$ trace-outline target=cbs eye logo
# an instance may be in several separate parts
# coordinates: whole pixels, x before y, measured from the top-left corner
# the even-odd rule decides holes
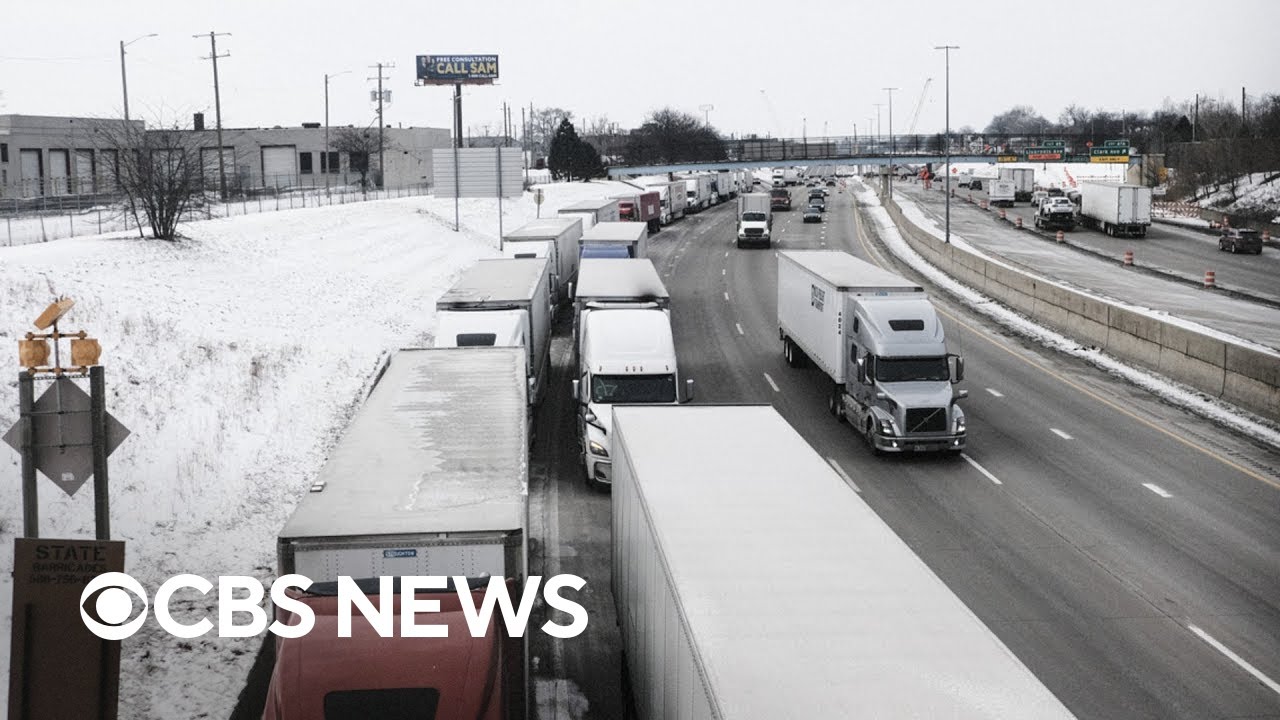
[[[118,572],[109,572],[99,575],[87,584],[80,597],[80,614],[85,625],[94,635],[106,640],[122,640],[136,633],[146,619],[149,604],[146,593],[141,585],[129,575]],[[128,620],[135,604],[130,594],[141,600],[142,610],[135,619]]]

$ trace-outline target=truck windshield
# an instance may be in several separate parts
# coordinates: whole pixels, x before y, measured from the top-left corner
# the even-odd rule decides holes
[[[946,381],[950,379],[949,366],[946,357],[908,358],[891,358],[877,357],[875,364],[875,379],[882,382],[937,381]]]
[[[748,222],[755,221],[765,221],[766,217],[764,213],[758,212],[744,212],[741,219]]]
[[[673,403],[676,399],[676,387],[674,375],[596,375],[592,377],[592,402],[613,404],[622,403]]]

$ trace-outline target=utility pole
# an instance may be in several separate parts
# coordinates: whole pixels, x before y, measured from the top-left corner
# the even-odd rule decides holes
[[[1196,142],[1196,137],[1198,122],[1199,100],[1199,96],[1196,92],[1195,99],[1195,103],[1192,122],[1192,143]]]
[[[336,169],[330,166],[329,135],[330,126],[329,115],[329,81],[333,77],[352,72],[351,70],[346,70],[338,73],[324,75],[325,85],[325,113],[324,154],[322,158],[321,170],[325,173],[326,187],[327,192],[330,185],[330,174]]]
[[[873,103],[877,110],[875,130],[876,139],[877,143],[882,143],[883,140],[880,108],[885,105],[882,103]]]
[[[1246,88],[1242,86],[1241,93],[1241,136],[1243,136],[1245,132],[1246,112]]]
[[[899,89],[895,87],[885,87],[884,90],[888,92],[888,110],[890,146],[890,160],[889,167],[890,171],[888,181],[888,196],[890,200],[892,199],[893,177],[894,171],[893,156],[895,155],[896,149],[892,128],[892,92]]]
[[[385,125],[383,112],[385,95],[383,89],[383,68],[391,69],[395,67],[394,63],[380,62],[374,66],[378,72],[377,78],[367,78],[371,80],[376,79],[378,83],[377,95],[378,101],[379,143],[378,153],[379,159],[378,185],[379,189],[385,188]]]
[[[126,69],[125,58],[125,47],[139,40],[157,36],[155,32],[137,38],[128,42],[120,41],[120,48],[121,70],[123,97],[123,107],[124,119],[126,123],[130,120],[129,113]]]
[[[946,65],[945,86],[945,155],[946,161],[944,166],[945,178],[944,190],[945,202],[945,242],[950,244],[950,204],[952,175],[950,165],[950,152],[951,142],[949,120],[949,52],[953,49],[959,49],[958,46],[943,45],[934,47],[935,51],[940,49],[944,51]]]
[[[219,184],[220,192],[220,198],[224,203],[227,198],[227,191],[224,150],[220,106],[220,92],[217,59],[221,57],[229,57],[229,52],[219,56],[216,49],[216,36],[229,36],[231,33],[217,33],[211,30],[208,34],[211,44],[211,55],[207,58],[200,58],[212,60],[215,95],[215,107],[216,133],[218,148]],[[195,38],[203,38],[204,34],[192,36]]]

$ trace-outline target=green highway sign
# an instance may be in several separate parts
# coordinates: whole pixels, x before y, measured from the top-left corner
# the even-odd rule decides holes
[[[1090,155],[1070,155],[1065,158],[1065,162],[1078,163],[1083,163],[1090,162]]]
[[[1042,146],[1049,148],[1061,148],[1065,147],[1065,141],[1057,140],[1050,141],[1044,141]]]
[[[1106,147],[1096,147],[1090,149],[1090,156],[1129,156],[1128,147],[1110,146]]]
[[[1119,139],[1117,140],[1108,140],[1103,143],[1104,147],[1120,147],[1129,148],[1129,141],[1126,139]]]

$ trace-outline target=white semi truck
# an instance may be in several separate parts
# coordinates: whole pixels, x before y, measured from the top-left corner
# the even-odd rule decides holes
[[[990,206],[995,207],[999,206],[1010,207],[1014,205],[1016,198],[1016,185],[1013,180],[996,178],[990,181],[987,185],[988,201]]]
[[[778,256],[778,321],[784,356],[791,367],[802,367],[809,359],[826,375],[829,383],[828,409],[838,420],[850,422],[865,438],[874,452],[946,451],[957,455],[967,445],[965,415],[957,403],[968,391],[952,389],[964,377],[963,359],[947,352],[943,327],[923,288],[895,274],[862,261],[843,251],[782,251]]]
[[[646,189],[659,192],[662,213],[661,224],[667,225],[685,216],[687,207],[687,189],[684,180],[678,181],[657,181],[645,185]]]
[[[998,171],[997,180],[1011,180],[1014,184],[1014,199],[1019,202],[1030,201],[1035,188],[1034,181],[1034,168],[1022,168],[1000,167]]]
[[[686,211],[696,213],[706,209],[712,205],[712,176],[707,174],[698,174],[685,177],[687,204]]]
[[[585,231],[580,239],[580,255],[581,259],[598,258],[643,258],[647,256],[648,229],[644,224],[631,222],[602,222]]]
[[[503,239],[503,251],[509,257],[549,257],[552,263],[550,283],[557,302],[567,304],[571,299],[569,287],[576,277],[578,267],[579,239],[583,232],[582,219],[577,217],[552,217],[532,220],[505,235]],[[550,248],[545,247],[545,243],[550,243]]]
[[[771,247],[772,212],[770,195],[763,193],[745,193],[738,197],[737,247],[742,248],[748,245],[757,245],[766,248]]]
[[[1073,715],[776,410],[768,406],[625,407],[614,407],[611,580],[624,654],[624,678],[633,706],[627,716],[647,720],[741,720],[901,718],[1022,718],[1065,720]],[[863,485],[892,478],[854,478]]]
[[[437,301],[435,347],[521,347],[525,353],[529,404],[534,407],[542,400],[549,381],[552,297],[548,276],[549,263],[546,258],[510,259],[481,259],[467,269]]]
[[[1080,219],[1082,224],[1112,236],[1129,236],[1144,237],[1151,224],[1152,189],[1144,186],[1090,181],[1084,181],[1079,184],[1081,203]]]
[[[692,380],[686,381],[682,391],[671,327],[668,294],[651,261],[644,259],[583,259],[575,295],[574,349],[576,373],[572,382],[572,394],[578,405],[578,424],[581,458],[586,482],[597,486],[612,483],[610,440],[611,406],[621,403],[678,403],[692,398]]]

